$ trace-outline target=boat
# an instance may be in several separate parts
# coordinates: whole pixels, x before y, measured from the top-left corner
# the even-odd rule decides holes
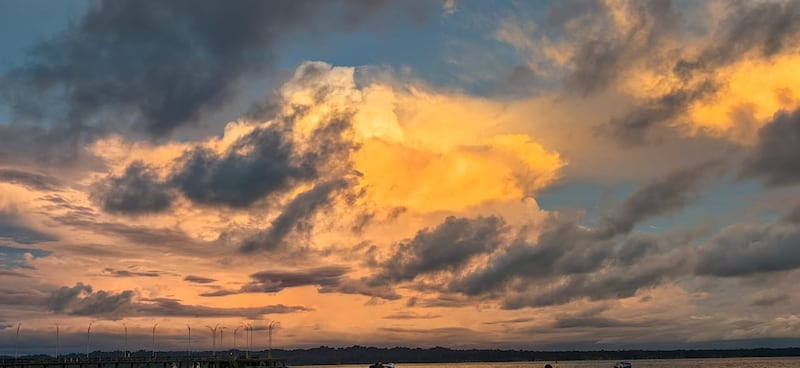
[[[395,368],[395,364],[393,363],[385,363],[379,362],[369,366],[369,368]]]
[[[632,364],[630,362],[620,361],[615,364],[613,368],[632,368]]]

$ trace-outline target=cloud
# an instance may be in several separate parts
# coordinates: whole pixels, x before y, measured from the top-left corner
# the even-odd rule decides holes
[[[400,312],[393,314],[382,317],[385,319],[400,320],[430,319],[434,319],[442,317],[441,315],[429,314],[421,314],[410,312]]]
[[[800,239],[800,228],[797,224],[777,223],[763,224],[734,224],[724,229],[707,243],[699,254],[695,272],[700,275],[706,275],[724,277],[744,276],[790,270],[800,268],[800,254],[794,250],[796,245]]]
[[[617,234],[627,233],[631,231],[634,225],[647,219],[682,208],[691,203],[691,195],[695,194],[701,190],[710,182],[709,177],[718,172],[722,161],[709,161],[687,168],[679,170],[645,184],[633,193],[618,207],[603,217],[600,227],[606,236],[612,237]]]
[[[679,88],[668,93],[642,103],[629,112],[621,116],[610,119],[606,125],[598,127],[599,132],[608,134],[619,143],[625,146],[638,146],[650,141],[650,132],[686,112],[689,107],[695,102],[713,94],[716,90],[716,85],[709,80],[696,86]]]
[[[125,270],[121,270],[110,268],[106,268],[102,270],[104,275],[108,275],[114,277],[122,278],[135,277],[157,277],[161,276],[161,273],[157,271],[141,271]]]
[[[207,284],[212,283],[218,281],[215,279],[205,277],[192,275],[189,275],[184,278],[184,280],[192,283],[203,284]]]
[[[61,187],[61,182],[56,178],[42,174],[10,168],[0,168],[0,182],[8,182],[14,184],[21,185],[33,190],[42,191],[54,191]]]
[[[122,223],[100,221],[77,212],[63,215],[53,215],[52,219],[62,225],[72,227],[78,229],[91,231],[102,234],[121,237],[129,241],[142,245],[156,245],[178,247],[176,246],[185,247],[198,243],[180,229],[176,229],[164,227],[153,227],[138,225],[129,225]]]
[[[34,244],[53,241],[56,239],[50,235],[30,228],[20,223],[18,216],[13,212],[7,212],[0,210],[0,239],[5,238],[10,239],[19,244]]]
[[[775,115],[773,120],[758,131],[758,142],[744,163],[741,173],[745,177],[756,177],[761,179],[771,186],[791,185],[800,182],[800,131],[800,109],[790,112],[781,112]]]
[[[96,185],[92,198],[99,203],[105,211],[113,213],[130,214],[142,214],[160,212],[169,208],[174,199],[167,184],[159,181],[154,171],[139,160],[129,165],[122,176],[111,176]]]
[[[183,304],[179,299],[161,298],[135,300],[136,296],[132,290],[124,290],[116,293],[103,290],[93,291],[92,287],[78,282],[74,287],[62,287],[52,292],[47,300],[47,308],[55,312],[76,316],[88,316],[99,318],[119,319],[127,317],[236,317],[259,318],[264,315],[300,312],[311,310],[301,306],[288,306],[280,304],[260,307],[240,308],[223,308]]]
[[[49,256],[52,252],[38,249],[28,248],[8,247],[10,246],[0,245],[0,272],[3,268],[10,269],[20,268],[27,269],[36,269],[29,263],[35,259]]]
[[[321,287],[328,286],[337,285],[350,270],[350,267],[338,266],[326,266],[296,271],[262,271],[250,275],[251,281],[242,286],[239,290],[223,290],[201,294],[203,296],[220,296],[244,293],[276,293],[286,288],[308,286],[317,286]]]
[[[296,160],[293,156],[292,142],[286,140],[282,131],[276,125],[256,130],[240,139],[223,155],[219,156],[206,148],[196,148],[187,152],[180,160],[184,165],[169,179],[187,198],[198,203],[211,205],[222,204],[237,208],[244,208],[275,192],[285,191],[300,182],[315,178],[317,174],[313,161],[305,159]]]
[[[504,242],[504,237],[506,229],[504,221],[497,217],[479,217],[472,219],[465,218],[447,217],[444,222],[432,229],[423,229],[407,242],[396,244],[394,253],[375,266],[376,274],[371,282],[375,284],[390,284],[412,280],[419,276],[427,275],[441,271],[453,271],[457,270],[466,264],[476,256],[489,253]]]
[[[653,287],[686,274],[691,268],[692,253],[681,246],[674,247],[670,236],[631,232],[635,225],[643,221],[684,207],[691,203],[689,195],[700,190],[720,165],[720,161],[711,161],[673,172],[643,185],[626,198],[621,204],[601,215],[596,227],[582,225],[580,215],[552,213],[544,224],[538,228],[534,241],[529,234],[524,234],[499,247],[499,251],[492,253],[486,263],[448,281],[446,291],[472,296],[493,296],[502,298],[502,307],[509,309],[564,304],[576,299],[600,300],[630,297],[640,290]]]
[[[37,45],[29,54],[29,61],[3,77],[3,94],[19,117],[40,120],[50,114],[55,121],[66,121],[74,127],[89,126],[111,120],[120,125],[129,125],[155,136],[162,136],[181,126],[202,121],[202,114],[216,111],[233,99],[248,76],[269,71],[279,56],[278,48],[297,37],[308,38],[322,36],[338,31],[349,31],[365,24],[384,26],[388,23],[370,22],[370,16],[381,16],[382,3],[371,4],[346,2],[320,3],[301,1],[219,3],[212,1],[174,1],[167,3],[147,4],[136,1],[104,1],[94,4],[85,16],[60,34]],[[419,4],[394,5],[392,14],[417,17],[442,11],[436,6]]]
[[[241,252],[252,252],[259,249],[266,250],[273,250],[284,245],[286,237],[293,232],[309,232],[313,227],[313,222],[309,220],[320,208],[331,205],[332,197],[338,191],[348,187],[348,180],[335,180],[335,181],[319,183],[309,190],[299,194],[289,202],[272,222],[269,228],[254,235],[246,240],[240,247]]]

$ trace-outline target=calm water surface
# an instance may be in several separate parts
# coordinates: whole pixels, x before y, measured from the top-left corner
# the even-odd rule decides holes
[[[791,368],[800,368],[800,357],[793,358],[743,358],[721,359],[685,359],[663,360],[629,360],[635,368]],[[453,363],[419,364],[405,363],[397,364],[397,368],[543,368],[546,363],[551,362],[540,362],[484,363]],[[616,361],[559,361],[557,368],[612,368]],[[368,364],[361,365],[338,365],[332,367],[341,368],[368,368]],[[330,368],[333,366],[306,366],[316,368]]]

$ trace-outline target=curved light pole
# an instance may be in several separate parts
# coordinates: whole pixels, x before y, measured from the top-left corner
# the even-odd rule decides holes
[[[251,350],[252,336],[252,325],[250,324],[245,324],[244,327],[245,327],[246,335],[246,343],[247,347],[246,354],[246,358],[250,359],[249,358],[249,354]]]
[[[90,334],[93,321],[90,321],[90,322],[87,329],[87,338],[86,355],[87,359],[89,359],[90,341]]]
[[[126,358],[128,357],[128,332],[127,328],[126,323],[123,322],[124,334],[124,348],[123,357]]]
[[[59,355],[59,349],[60,345],[59,336],[60,331],[59,327],[59,323],[56,323],[56,358],[58,361]]]
[[[21,322],[19,322],[16,330],[15,345],[15,363],[18,358],[18,344],[19,334],[21,326]]]
[[[188,330],[188,350],[187,352],[188,356],[191,356],[191,329],[190,325],[187,324],[186,326]]]
[[[237,334],[238,330],[243,326],[238,326],[234,328],[233,335],[233,348],[235,354],[237,347],[236,341],[237,339]]]
[[[217,323],[213,328],[210,326],[206,326],[212,333],[212,356],[216,356],[216,332],[218,328],[219,325]]]
[[[273,326],[279,325],[281,323],[276,321],[271,321],[268,326],[269,339],[268,354],[268,359],[272,359],[271,351],[272,349],[272,334]]]
[[[220,326],[219,328],[220,342],[220,349],[223,350],[224,350],[224,346],[223,333],[225,328],[224,326]]]
[[[152,332],[152,343],[153,347],[152,348],[152,357],[155,358],[156,354],[156,328],[158,324],[157,323],[153,325]]]

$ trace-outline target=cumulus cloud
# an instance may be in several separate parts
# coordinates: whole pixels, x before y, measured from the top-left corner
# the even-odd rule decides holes
[[[800,109],[792,112],[781,112],[775,115],[773,121],[760,129],[758,133],[758,141],[751,154],[745,161],[741,174],[742,176],[759,178],[771,186],[791,185],[800,182],[800,131]]]
[[[153,170],[140,161],[136,161],[127,167],[122,176],[111,176],[98,184],[92,196],[96,201],[100,203],[103,209],[109,212],[127,214],[139,214],[160,212],[169,208],[174,198],[167,184],[160,181]]]
[[[183,165],[173,176],[171,180],[187,198],[202,204],[222,204],[234,207],[246,207],[274,192],[286,190],[301,181],[314,178],[316,174],[314,163],[307,160],[296,162],[292,156],[292,143],[285,140],[284,134],[276,125],[262,129],[258,129],[240,139],[222,156],[204,148],[196,148],[188,152],[179,160]]]

